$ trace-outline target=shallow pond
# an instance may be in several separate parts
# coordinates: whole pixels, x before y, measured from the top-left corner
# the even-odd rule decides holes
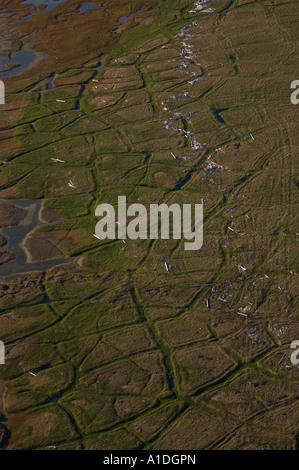
[[[215,117],[216,115],[217,120],[223,124],[227,124],[226,123],[225,119],[221,116],[221,113],[226,111],[229,109],[227,108],[223,109],[218,109],[214,111]]]
[[[41,12],[41,13],[48,12],[52,10],[57,6],[67,1],[68,0],[26,0],[19,4],[21,5],[28,6],[30,10],[30,12],[28,16],[22,20],[17,21],[19,22],[23,22],[28,21],[31,19],[33,12],[33,8],[31,7],[36,7],[41,5],[45,5],[46,7]]]
[[[0,265],[0,275],[7,275],[24,272],[37,271],[44,271],[54,266],[72,261],[66,258],[47,260],[38,262],[28,263],[26,255],[21,245],[26,236],[36,227],[42,223],[39,220],[39,212],[41,208],[41,201],[37,200],[6,200],[0,199],[0,204],[3,202],[27,209],[31,208],[31,216],[28,217],[24,223],[16,226],[1,228],[0,231],[8,240],[7,245],[2,249],[14,253],[16,260]]]
[[[79,10],[81,12],[83,12],[91,10],[95,10],[101,7],[102,6],[98,4],[86,3],[82,5],[81,6]]]
[[[36,57],[35,53],[31,51],[24,51],[16,54],[15,56],[8,59],[0,59],[0,77],[12,77],[16,75],[27,68],[32,64]],[[16,66],[9,70],[4,70],[5,66],[9,66],[15,64]]]
[[[136,15],[136,13],[132,13],[132,14],[125,16],[119,17],[118,20],[120,23],[124,23],[128,21]]]

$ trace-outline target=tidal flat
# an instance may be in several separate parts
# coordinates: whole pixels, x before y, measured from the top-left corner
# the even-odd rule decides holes
[[[178,0],[38,1],[2,0],[0,12],[0,79],[5,82],[6,104],[1,106],[0,125],[0,299],[0,339],[6,344],[6,364],[0,366],[0,449],[151,450],[249,449],[298,450],[298,367],[290,361],[292,340],[299,339],[298,303],[298,192],[299,186],[297,148],[298,109],[290,102],[290,85],[298,74],[298,2],[279,0],[214,0],[198,1]],[[204,201],[204,245],[199,251],[184,251],[184,240],[98,240],[93,236],[96,223],[95,209],[99,203],[116,204],[119,194],[127,197],[128,204],[176,203],[193,204]],[[35,59],[23,67],[19,54],[28,54]]]

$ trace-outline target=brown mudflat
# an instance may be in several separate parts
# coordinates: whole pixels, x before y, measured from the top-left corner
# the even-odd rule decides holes
[[[18,225],[22,223],[25,219],[28,213],[27,210],[9,203],[1,203],[0,206],[0,227],[6,227]]]

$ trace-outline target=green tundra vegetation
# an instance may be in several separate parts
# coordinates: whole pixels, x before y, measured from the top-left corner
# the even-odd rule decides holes
[[[298,79],[299,7],[297,0],[170,0],[146,1],[108,0],[98,9],[80,12],[81,0],[66,0],[49,12],[34,6],[31,20],[25,21],[28,10],[17,0],[3,0],[3,8],[12,9],[21,22],[14,23],[15,17],[7,17],[4,25],[16,32],[13,39],[3,30],[5,44],[17,51],[20,40],[37,54],[35,64],[6,81],[6,104],[1,108],[0,127],[1,153],[0,171],[1,225],[5,213],[14,229],[1,228],[0,247],[0,338],[6,345],[6,364],[0,366],[0,447],[11,449],[299,449],[298,366],[291,363],[291,342],[299,338],[298,305],[298,157],[299,144],[298,109],[290,102],[292,80]],[[184,240],[97,240],[94,236],[98,203],[116,204],[118,195],[126,195],[128,204],[137,203],[204,203],[204,245],[199,251],[184,251]],[[14,252],[20,242],[27,257],[21,266]],[[22,199],[29,201],[21,217],[15,209]]]

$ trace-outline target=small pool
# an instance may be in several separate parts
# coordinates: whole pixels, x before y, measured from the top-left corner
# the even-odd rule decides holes
[[[27,7],[29,8],[29,12],[27,16],[15,21],[14,23],[22,23],[27,22],[31,20],[33,15],[33,7],[37,7],[43,5],[45,6],[40,13],[43,13],[48,12],[52,10],[59,5],[67,1],[68,0],[25,0],[19,4],[20,6]]]
[[[31,209],[31,216],[29,216],[25,223],[14,226],[5,227],[0,230],[3,235],[7,238],[8,242],[4,249],[14,253],[15,257],[14,261],[6,263],[0,265],[0,276],[33,271],[45,271],[56,265],[74,262],[68,258],[52,259],[28,263],[26,254],[22,246],[23,241],[29,233],[42,224],[39,220],[39,212],[41,208],[41,200],[15,200],[13,201],[0,199],[0,203],[12,204],[27,209]]]
[[[133,13],[127,16],[123,16],[118,18],[118,20],[120,23],[124,23],[128,21],[136,15],[136,13]]]
[[[86,3],[82,5],[81,6],[79,10],[81,12],[83,12],[93,10],[99,9],[102,6],[98,4]]]
[[[228,109],[229,108],[226,108],[222,109],[218,109],[214,111],[215,116],[220,123],[225,124],[226,124],[226,123],[225,119],[221,116],[221,113],[227,111]]]
[[[68,0],[25,0],[19,5],[28,5],[28,4],[36,7],[41,5],[45,5],[47,7],[42,10],[43,13],[46,12],[53,10],[55,7],[67,1]]]
[[[34,61],[36,57],[35,53],[31,51],[23,51],[8,59],[0,59],[0,77],[12,77],[16,75],[30,66]],[[3,69],[6,66],[12,65],[15,64],[17,65],[11,69],[7,70]]]

